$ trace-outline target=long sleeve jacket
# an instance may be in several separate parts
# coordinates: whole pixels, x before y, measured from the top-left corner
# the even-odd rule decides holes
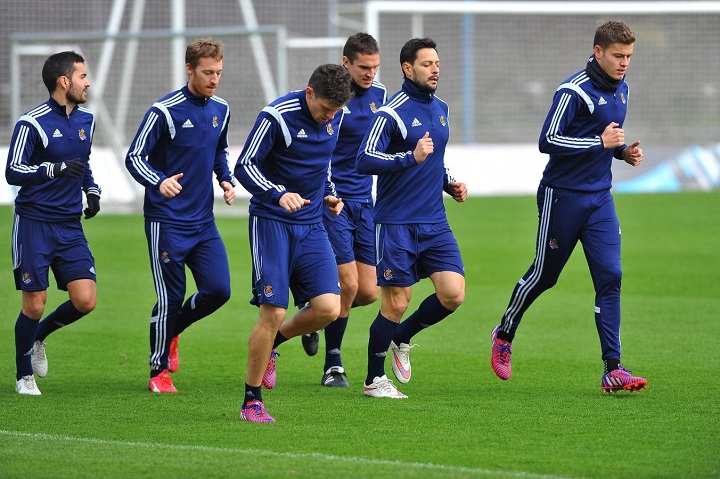
[[[229,105],[222,98],[215,96],[209,98],[197,97],[186,87],[169,94],[153,104],[144,117],[127,153],[125,163],[128,170],[135,180],[145,187],[144,212],[146,219],[182,225],[193,224],[203,224],[214,220],[213,211],[214,196],[212,178],[214,172],[218,182],[236,183],[229,169],[227,153],[230,112]],[[167,178],[179,173],[184,173],[179,182],[183,190],[173,198],[166,198],[159,190],[160,184]]]
[[[298,90],[281,97],[267,106],[260,112],[237,161],[234,172],[237,179],[252,196],[249,210],[250,214],[296,224],[322,223],[323,197],[330,195],[337,196],[330,178],[330,163],[344,115],[341,109],[330,122],[317,123],[313,118],[307,104],[304,90]],[[287,192],[296,192],[311,203],[290,214],[279,205],[280,197]]]
[[[53,98],[49,98],[46,102],[22,115],[16,123],[10,144],[5,175],[9,184],[20,186],[15,202],[15,210],[18,215],[39,221],[58,222],[80,219],[83,207],[82,193],[101,195],[100,187],[95,183],[89,161],[95,123],[93,114],[84,107],[76,106],[68,116],[65,105],[59,105]],[[53,164],[78,159],[86,164],[84,175],[79,179],[55,178]]]

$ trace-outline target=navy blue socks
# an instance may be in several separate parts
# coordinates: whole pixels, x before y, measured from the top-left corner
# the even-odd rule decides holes
[[[33,373],[31,361],[31,354],[35,339],[39,321],[30,318],[20,312],[15,325],[15,338],[16,360],[17,375],[16,380],[20,380],[23,376],[32,375]]]
[[[386,318],[379,312],[377,316],[370,327],[370,335],[368,345],[368,374],[365,384],[371,384],[375,377],[381,377],[385,375],[384,365],[390,343],[395,333],[398,324]]]
[[[55,331],[61,328],[69,325],[86,315],[75,308],[70,300],[69,300],[57,307],[57,309],[50,314],[43,320],[39,324],[35,340],[38,341],[44,341],[46,337]]]
[[[245,382],[245,396],[243,405],[253,400],[257,400],[262,401],[261,386],[254,387],[249,385]]]
[[[412,337],[423,329],[435,324],[441,321],[453,312],[447,309],[443,306],[435,293],[433,293],[424,300],[416,311],[405,320],[400,323],[395,333],[393,340],[397,346],[401,343],[409,344]]]
[[[325,336],[326,348],[324,371],[327,371],[330,367],[337,366],[342,366],[341,353],[341,345],[348,322],[348,317],[338,317],[337,319],[325,327],[324,332]]]

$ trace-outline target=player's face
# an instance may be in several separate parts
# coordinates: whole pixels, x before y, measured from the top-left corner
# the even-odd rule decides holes
[[[308,105],[308,107],[314,120],[319,124],[326,123],[333,119],[335,115],[345,105],[335,105],[328,100],[317,96],[311,87],[306,87],[306,98]]]
[[[84,63],[78,63],[80,62],[74,64],[74,68],[71,77],[67,79],[70,81],[66,93],[66,98],[68,103],[79,104],[84,104],[87,100],[87,90],[90,86],[90,83],[87,77],[87,72]]]
[[[416,84],[424,91],[428,93],[432,93],[437,89],[439,77],[439,58],[436,50],[432,48],[424,48],[417,51],[417,56],[415,60],[412,64],[405,62],[402,66],[406,76],[412,80]]]
[[[622,80],[630,63],[630,58],[633,54],[634,44],[627,45],[619,43],[613,43],[604,49],[597,44],[594,48],[595,57],[599,65],[605,73],[615,80]]]
[[[345,68],[350,74],[355,83],[362,88],[366,89],[370,88],[379,68],[380,62],[379,54],[367,54],[359,53],[352,62],[345,56],[343,58],[343,64]]]
[[[194,95],[209,98],[213,96],[218,86],[222,72],[223,66],[223,59],[218,60],[214,58],[206,57],[202,57],[195,69],[191,68],[190,64],[186,64],[186,69],[188,76],[188,88]]]

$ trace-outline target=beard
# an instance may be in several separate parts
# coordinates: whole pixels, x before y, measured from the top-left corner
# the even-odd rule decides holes
[[[67,91],[66,96],[67,101],[76,104],[82,104],[86,102],[86,98],[83,97],[83,89],[71,89]]]
[[[419,89],[424,93],[432,94],[436,91],[436,87],[431,85],[426,82],[425,83],[421,82],[419,77],[415,75],[413,75],[412,81],[416,84]]]

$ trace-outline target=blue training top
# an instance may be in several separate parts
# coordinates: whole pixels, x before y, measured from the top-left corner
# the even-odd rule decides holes
[[[452,180],[444,165],[444,156],[449,137],[449,106],[433,93],[422,92],[412,81],[405,79],[401,90],[394,94],[378,112],[363,140],[357,153],[356,164],[357,172],[365,174],[377,174],[377,191],[374,215],[376,223],[389,224],[438,223],[447,221],[442,194]],[[416,162],[413,152],[419,139],[428,131],[435,150],[419,166]]]
[[[248,137],[234,169],[235,176],[252,196],[249,209],[251,215],[297,224],[322,223],[323,197],[330,195],[337,196],[333,185],[329,178],[331,158],[336,145],[344,114],[341,109],[330,122],[318,124],[313,118],[307,104],[305,90],[297,90],[277,99],[261,110]],[[287,192],[294,192],[311,202],[295,212],[289,213],[279,205],[280,197]]]
[[[368,202],[372,202],[372,189],[373,181],[371,175],[359,174],[356,169],[356,160],[358,148],[377,111],[385,102],[387,98],[387,90],[381,82],[373,81],[372,85],[367,89],[359,87],[354,81],[352,84],[355,95],[344,107],[345,116],[343,122],[343,127],[339,134],[336,147],[332,159],[332,173],[331,177],[338,195],[345,200]]]
[[[207,98],[194,96],[186,86],[167,95],[152,105],[143,119],[126,156],[125,165],[136,181],[145,186],[144,212],[146,219],[180,225],[203,224],[214,220],[213,211],[214,197],[212,179],[213,170],[219,183],[225,181],[236,184],[229,170],[227,154],[230,113],[228,102],[217,96]],[[173,198],[166,198],[158,189],[163,180],[178,173],[184,173],[179,182],[183,190]]]
[[[95,123],[93,114],[84,107],[76,106],[68,116],[65,105],[59,105],[52,97],[45,102],[20,117],[16,123],[10,144],[5,175],[8,184],[20,186],[15,202],[15,211],[19,216],[38,221],[59,222],[79,219],[83,210],[82,191],[100,196],[101,190],[94,181],[89,162]],[[54,178],[52,164],[74,159],[79,159],[86,164],[83,178]]]
[[[580,191],[595,192],[609,189],[612,184],[611,164],[614,157],[622,160],[622,152],[628,145],[612,149],[604,148],[601,139],[602,133],[611,122],[618,123],[621,129],[626,116],[628,97],[628,86],[623,80],[614,93],[599,89],[591,80],[584,69],[570,77],[557,88],[552,105],[545,120],[539,139],[539,150],[550,155],[549,161],[544,171],[541,184],[550,187]]]

